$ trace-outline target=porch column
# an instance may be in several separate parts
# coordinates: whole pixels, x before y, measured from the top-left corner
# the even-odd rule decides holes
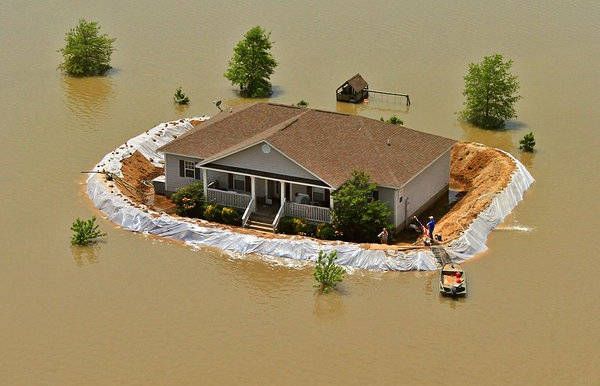
[[[281,191],[280,195],[281,199],[281,204],[283,204],[286,200],[285,191],[286,193],[286,183],[282,181],[280,183]]]
[[[332,195],[332,189],[329,189],[329,201],[330,209],[333,209],[334,203]]]
[[[253,176],[251,176],[251,195],[254,200],[256,200],[256,190],[255,177]]]
[[[206,201],[208,198],[208,191],[207,170],[204,168],[202,168],[203,189],[203,191],[205,199]]]

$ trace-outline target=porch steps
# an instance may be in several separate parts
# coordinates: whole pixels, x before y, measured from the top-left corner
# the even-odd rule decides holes
[[[269,217],[254,213],[250,217],[246,225],[246,228],[270,233],[274,233],[273,226],[272,228],[272,223],[274,219]]]

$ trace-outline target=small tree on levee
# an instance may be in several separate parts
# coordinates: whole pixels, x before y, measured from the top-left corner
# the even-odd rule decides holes
[[[233,56],[229,62],[229,67],[224,75],[228,79],[235,85],[240,86],[240,94],[244,97],[257,98],[270,96],[272,93],[272,87],[270,81],[270,76],[272,75],[277,64],[270,51],[273,44],[270,39],[270,33],[267,33],[262,27],[256,26],[251,29],[245,34],[243,39],[235,46]]]
[[[100,231],[99,226],[96,222],[96,218],[92,217],[91,219],[85,220],[78,218],[74,221],[71,227],[73,234],[71,240],[72,245],[84,246],[92,243],[107,235],[104,232]]]
[[[59,66],[66,74],[77,77],[103,75],[111,68],[110,62],[111,56],[114,51],[113,43],[117,40],[109,37],[107,34],[101,34],[99,24],[94,21],[87,21],[84,19],[80,19],[78,25],[67,32],[65,36],[65,47],[59,50],[63,57],[63,63]]]
[[[465,76],[465,87],[463,94],[466,98],[464,102],[464,109],[461,113],[461,118],[478,127],[489,129],[500,129],[504,127],[506,120],[516,117],[515,103],[522,97],[518,94],[519,84],[517,76],[511,74],[512,60],[505,60],[501,54],[495,54],[490,56],[485,56],[481,63],[471,63]]]
[[[526,152],[533,152],[536,144],[534,136],[535,135],[531,132],[527,134],[520,141],[520,149]]]
[[[337,251],[332,251],[328,254],[321,250],[317,258],[317,262],[314,273],[314,276],[317,282],[315,286],[320,288],[321,292],[326,293],[335,288],[336,284],[342,281],[345,272],[343,268],[335,263],[337,256]]]

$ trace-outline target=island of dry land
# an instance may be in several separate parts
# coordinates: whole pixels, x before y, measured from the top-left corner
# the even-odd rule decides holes
[[[441,234],[445,244],[458,238],[477,216],[489,206],[495,195],[507,187],[515,170],[516,166],[512,158],[500,150],[475,143],[456,143],[451,152],[451,159],[449,187],[452,191],[459,192],[460,198],[438,222],[435,232]],[[155,166],[137,150],[131,156],[123,160],[121,170],[124,177],[105,182],[113,193],[122,194],[128,197],[134,205],[147,212],[149,209],[158,213],[163,212],[176,217],[174,204],[165,196],[154,194],[154,190],[149,181],[165,172],[163,168]],[[251,234],[266,238],[287,238],[292,237],[296,239],[301,236],[291,236],[269,233],[195,219],[185,218],[186,221],[226,229],[240,233]],[[425,246],[419,241],[413,244],[401,242],[394,245],[360,244],[364,249],[418,249]],[[114,191],[115,183],[121,193]],[[324,241],[314,239],[318,242]]]

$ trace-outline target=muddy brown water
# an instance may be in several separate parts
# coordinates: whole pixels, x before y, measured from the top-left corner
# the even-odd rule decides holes
[[[244,383],[459,384],[597,384],[599,378],[598,235],[598,129],[600,121],[600,8],[597,2],[424,2],[242,2],[133,3],[109,1],[81,5],[61,1],[0,3],[0,175],[2,198],[0,209],[0,385],[203,384]],[[469,298],[457,301],[439,298],[435,272],[350,274],[335,294],[316,296],[310,267],[291,268],[255,259],[232,259],[214,250],[192,250],[180,244],[160,241],[119,229],[104,219],[99,223],[108,233],[107,242],[90,249],[71,248],[69,226],[74,217],[95,214],[82,190],[83,177],[79,174],[120,143],[159,122],[181,117],[216,112],[210,101],[221,98],[231,104],[239,102],[223,74],[233,43],[254,23],[272,30],[279,67],[273,78],[276,102],[293,103],[305,98],[312,107],[355,113],[376,118],[398,113],[408,126],[458,139],[485,143],[511,152],[527,165],[538,182],[502,227],[528,227],[531,231],[495,231],[490,235],[488,251],[465,264],[470,286]],[[504,132],[488,132],[458,124],[454,113],[460,108],[462,79],[467,63],[495,50],[515,59],[514,70],[521,78],[523,100],[518,104],[519,118]],[[118,38],[113,71],[107,78],[69,79],[56,72],[64,32],[82,16],[99,19],[105,31]],[[334,88],[359,70],[375,89],[409,92],[414,103],[409,110],[390,98],[372,98],[368,106],[336,105]],[[518,139],[534,129],[539,151],[526,157],[518,152]],[[192,105],[181,110],[172,105],[172,94],[179,84],[190,94]]]

